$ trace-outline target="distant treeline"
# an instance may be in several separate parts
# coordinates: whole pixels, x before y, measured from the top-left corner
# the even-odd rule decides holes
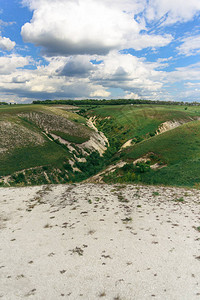
[[[8,105],[8,103],[4,102],[0,102],[0,105]]]
[[[41,101],[39,100],[31,102],[34,104],[57,104],[72,105],[76,106],[83,105],[118,105],[137,104],[148,104],[167,105],[182,105],[187,106],[196,105],[200,105],[200,103],[196,102],[182,102],[168,101],[150,100],[130,99],[116,99],[108,100],[102,99],[104,100],[90,99],[86,99],[84,100],[47,100]]]

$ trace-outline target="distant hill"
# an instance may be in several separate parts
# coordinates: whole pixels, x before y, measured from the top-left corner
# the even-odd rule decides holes
[[[158,184],[200,187],[200,106],[143,104],[100,105],[85,105],[71,106],[67,103],[54,105],[46,104],[0,106],[0,167],[1,185],[29,185],[51,183],[79,182],[83,180],[101,182],[141,182],[149,184]]]

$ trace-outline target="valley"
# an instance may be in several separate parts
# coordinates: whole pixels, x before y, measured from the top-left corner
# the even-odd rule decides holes
[[[199,106],[145,104],[107,105],[79,105],[47,104],[18,105],[0,107],[0,150],[1,154],[0,161],[0,182],[1,186],[19,186],[28,185],[69,183],[86,181],[90,182],[123,183],[140,183],[158,185],[170,185],[194,187],[198,188],[200,184],[200,110]]]

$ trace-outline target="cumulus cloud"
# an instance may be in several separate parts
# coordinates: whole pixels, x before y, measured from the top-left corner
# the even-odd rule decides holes
[[[139,32],[139,26],[129,15],[124,13],[116,8],[107,6],[103,2],[92,0],[68,1],[61,0],[51,1],[44,0],[42,1],[30,1],[34,10],[33,18],[30,23],[26,23],[22,28],[21,32],[25,42],[30,42],[43,47],[43,49],[47,55],[60,55],[83,54],[107,54],[111,49],[118,48],[121,44],[125,44],[127,33],[135,33]]]
[[[4,50],[5,51],[10,51],[15,47],[16,43],[13,41],[12,41],[8,38],[0,36],[0,49]]]
[[[24,69],[23,67],[32,62],[30,59],[13,55],[5,57],[0,57],[0,86],[1,94],[0,98],[4,99],[6,94],[10,94],[16,99],[22,98],[23,99],[39,99],[70,98],[86,98],[93,94],[97,97],[107,97],[111,94],[105,90],[107,89],[96,83],[92,83],[87,77],[81,78],[77,77],[71,76],[72,77],[60,76],[57,71],[59,69],[63,69],[67,63],[67,58],[54,58],[48,59],[48,65],[37,65],[35,69]]]
[[[70,57],[64,66],[57,70],[58,74],[59,75],[63,76],[76,77],[85,77],[89,76],[90,72],[95,69],[95,65],[90,62],[90,58],[87,56],[77,56],[73,57]]]
[[[138,94],[132,92],[130,93],[126,93],[126,96],[125,94],[124,99],[139,99],[140,98]]]
[[[192,19],[196,14],[200,12],[200,4],[199,0],[191,0],[183,3],[182,0],[118,0],[114,1],[108,0],[81,0],[77,1],[67,0],[24,0],[23,3],[33,10],[33,16],[32,20],[24,25],[20,31],[25,42],[33,43],[37,46],[41,46],[44,54],[51,56],[57,56],[59,55],[66,56],[82,54],[95,54],[104,55],[115,49],[133,48],[139,50],[149,47],[160,47],[165,46],[172,41],[172,35],[166,35],[140,34],[141,29],[146,29],[146,21],[150,22],[159,20],[161,25],[167,25],[179,22],[185,22]]]
[[[121,88],[124,90],[132,91],[135,89],[139,90],[142,89],[146,89],[149,91],[157,90],[161,88],[162,84],[160,80],[162,76],[162,72],[155,69],[159,67],[159,63],[150,63],[146,62],[143,58],[138,58],[129,54],[121,54],[116,51],[112,51],[104,58],[103,62],[99,65],[97,70],[95,71],[90,79],[91,80],[100,84],[100,82],[103,86],[113,88]]]
[[[1,19],[0,20],[0,49],[4,51],[10,51],[14,48],[16,44],[15,42],[10,40],[9,38],[5,37],[4,38],[1,34],[1,29],[4,27],[6,27],[14,24],[16,22],[6,22]],[[0,9],[0,13],[1,15],[1,11]]]
[[[96,59],[103,61],[99,64],[94,65],[89,61],[95,57],[91,56],[80,57],[80,56],[53,58],[48,58],[48,65],[38,65],[33,69],[24,69],[23,67],[31,63],[30,59],[15,55],[11,55],[4,57],[0,57],[0,87],[1,93],[4,92],[15,94],[19,97],[34,99],[39,97],[40,99],[65,98],[107,98],[111,97],[111,93],[110,89],[115,88],[121,88],[125,92],[125,96],[129,94],[132,98],[138,95],[142,95],[146,96],[145,91],[149,97],[154,91],[159,91],[162,85],[157,78],[161,78],[161,72],[154,69],[159,65],[156,63],[148,63],[142,59],[129,55],[121,54],[116,51],[112,51],[106,56],[96,56]]]
[[[13,97],[18,100],[37,99],[60,99],[73,98],[77,99],[88,98],[110,98],[114,97],[121,98],[161,99],[172,100],[172,94],[167,93],[170,86],[176,89],[174,83],[189,80],[192,84],[184,87],[188,89],[199,89],[199,86],[193,86],[193,81],[200,77],[200,65],[197,64],[167,72],[161,70],[174,58],[158,58],[156,62],[148,62],[146,58],[141,58],[128,54],[129,50],[125,51],[118,51],[126,49],[133,48],[137,51],[147,48],[157,48],[167,46],[174,39],[168,34],[157,34],[152,30],[150,35],[148,29],[152,29],[151,22],[162,25],[167,25],[177,22],[185,22],[193,18],[200,10],[199,0],[191,0],[183,4],[181,0],[100,0],[23,0],[24,5],[28,6],[33,12],[33,18],[21,28],[21,33],[25,42],[29,42],[41,47],[43,56],[43,60],[39,63],[32,61],[30,57],[24,57],[16,54],[0,56],[0,89],[3,94],[2,99],[9,99]],[[189,55],[199,54],[200,46],[200,36],[182,38],[181,45],[177,48],[178,54]],[[2,37],[0,31],[0,49],[11,51],[16,44],[9,39]],[[182,97],[189,97],[192,93],[181,93]],[[0,27],[10,25],[0,20]],[[33,64],[32,68],[26,68],[29,64]]]
[[[13,54],[14,55],[9,55],[0,57],[0,74],[7,75],[5,74],[10,74],[16,70],[18,68],[22,68],[30,63],[31,61],[30,57],[24,57]]]
[[[0,58],[0,87],[1,93],[9,93],[15,96],[16,99],[22,98],[23,99],[59,99],[74,98],[78,99],[87,98],[112,98],[112,93],[113,89],[118,89],[122,98],[164,99],[168,100],[172,98],[167,92],[166,86],[172,85],[176,82],[187,80],[195,80],[200,77],[200,65],[199,63],[182,68],[178,68],[174,71],[168,72],[161,71],[161,67],[171,58],[165,59],[161,59],[156,62],[149,62],[145,59],[128,54],[123,54],[116,51],[111,51],[106,55],[97,55],[93,56],[87,55],[76,55],[68,57],[46,57],[46,64],[35,64],[33,68],[23,68],[27,65],[34,63],[31,58],[14,55],[8,55]],[[93,64],[95,60],[100,62]]]
[[[104,55],[115,49],[133,48],[139,50],[148,47],[161,47],[166,45],[171,42],[173,36],[167,35],[162,36],[158,35],[150,35],[146,34],[140,35],[140,31],[145,28],[144,24],[136,21],[134,15],[140,12],[145,6],[145,1],[132,1],[128,0],[124,1],[120,0],[113,2],[110,0],[81,0],[77,1],[53,0],[31,0],[23,2],[33,10],[33,17],[31,21],[23,26],[21,30],[22,36],[25,42],[33,43],[37,46],[41,46],[44,53],[49,56],[65,56],[83,54],[93,54]]]
[[[183,43],[178,47],[177,48],[179,54],[187,55],[185,56],[195,55],[200,53],[200,35],[195,35],[197,36],[190,36],[182,40]]]

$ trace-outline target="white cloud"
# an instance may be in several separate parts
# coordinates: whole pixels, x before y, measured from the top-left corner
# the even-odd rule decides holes
[[[83,54],[105,54],[115,48],[119,48],[121,44],[126,44],[128,35],[140,32],[139,31],[139,26],[131,17],[114,7],[110,7],[99,1],[91,0],[69,1],[60,0],[50,1],[44,0],[31,2],[34,8],[34,13],[32,21],[24,25],[21,32],[25,42],[31,42],[42,47],[47,55],[60,55]]]
[[[200,0],[191,0],[183,4],[183,0],[76,0],[24,0],[23,3],[33,10],[33,16],[29,23],[24,24],[21,30],[24,41],[33,43],[41,48],[46,63],[34,63],[30,58],[17,55],[5,55],[0,58],[0,89],[3,94],[2,98],[8,99],[12,97],[18,100],[37,99],[74,98],[79,99],[92,97],[97,98],[112,98],[119,90],[120,98],[167,99],[172,100],[173,91],[168,89],[172,87],[177,90],[182,85],[173,83],[190,80],[192,85],[185,85],[185,89],[199,88],[198,83],[195,87],[192,82],[200,78],[200,63],[168,72],[162,71],[173,57],[158,59],[153,63],[129,54],[123,54],[118,51],[129,48],[140,50],[149,47],[153,48],[167,46],[172,40],[172,36],[168,34],[156,35],[155,33],[147,34],[151,21],[164,25],[191,20],[200,10]],[[180,54],[191,55],[200,53],[200,36],[182,38],[182,43],[177,49]],[[9,39],[1,37],[0,31],[0,47],[11,51],[16,44]],[[188,97],[195,94],[191,92],[186,93],[182,92],[182,97]],[[12,24],[0,21],[0,27]],[[35,66],[31,69],[23,68],[31,63]],[[92,60],[100,61],[93,65]]]
[[[14,21],[10,22],[6,22],[1,19],[0,20],[0,28],[8,26],[15,24],[15,22]],[[1,15],[1,11],[0,9],[0,13]],[[2,12],[3,12],[3,11],[2,10]]]
[[[92,82],[87,78],[79,78],[80,73],[76,78],[75,76],[69,77],[58,75],[57,70],[65,66],[69,58],[48,58],[48,66],[38,65],[36,69],[21,69],[32,61],[27,58],[11,55],[6,57],[0,57],[0,91],[1,89],[0,99],[5,99],[5,95],[8,94],[13,95],[14,101],[19,101],[19,98],[26,99],[34,99],[61,98],[86,98],[91,96],[89,95],[95,95],[95,97],[107,97],[111,94],[105,88],[98,84]]]
[[[3,75],[10,74],[16,70],[16,68],[22,68],[30,63],[31,61],[30,57],[24,57],[16,55],[6,55],[8,56],[4,56],[0,57],[0,74],[5,74]]]
[[[159,63],[167,62],[173,59],[173,58],[171,55],[170,57],[164,58],[158,58],[157,61]]]
[[[14,48],[16,44],[15,42],[10,40],[9,38],[3,37],[0,36],[0,49],[4,50],[5,51],[10,51]]]
[[[34,11],[32,20],[24,25],[20,31],[25,42],[30,42],[42,47],[43,53],[50,56],[65,56],[81,54],[99,54],[104,55],[115,49],[133,48],[139,50],[148,47],[160,47],[165,46],[170,43],[172,39],[171,35],[140,35],[141,29],[144,29],[144,23],[135,22],[134,15],[143,10],[145,6],[145,1],[132,1],[128,0],[124,1],[120,0],[112,2],[111,0],[81,0],[77,1],[65,0],[30,0],[24,2]]]
[[[200,86],[200,82],[188,82],[184,84],[186,86],[191,88],[198,87]]]
[[[159,69],[165,61],[162,58],[160,62],[151,63],[142,58],[138,58],[129,54],[121,54],[116,51],[111,51],[107,56],[84,56],[60,57],[46,58],[49,65],[35,65],[35,69],[24,69],[24,66],[33,63],[30,58],[13,55],[8,55],[5,57],[0,57],[0,81],[1,99],[5,99],[5,93],[13,96],[14,101],[21,99],[59,99],[74,98],[78,99],[87,98],[113,98],[111,92],[116,89],[121,91],[122,99],[124,92],[124,98],[133,98],[167,100],[173,100],[171,95],[168,92],[167,87],[174,86],[174,82],[191,81],[196,81],[200,76],[200,63],[177,69],[171,72],[164,72]],[[193,91],[183,92],[176,95],[181,99],[180,97],[188,99],[189,95],[194,95]],[[91,59],[95,59],[102,62],[99,64],[91,64]],[[184,88],[186,89],[193,89],[192,85]],[[198,88],[198,84],[194,88]]]
[[[121,88],[125,92],[133,97],[137,94],[143,94],[146,89],[149,95],[160,89],[162,85],[157,79],[161,73],[154,70],[159,64],[150,64],[141,59],[139,59],[130,55],[120,54],[115,51],[106,56],[94,56],[99,60],[105,59],[101,64],[94,65],[89,61],[95,57],[91,56],[81,56],[53,58],[48,58],[48,66],[40,65],[36,66],[36,69],[23,69],[24,66],[32,62],[30,59],[18,56],[12,55],[5,57],[0,57],[0,87],[1,93],[8,93],[13,94],[15,98],[19,97],[32,99],[63,98],[86,98],[90,97],[99,98],[109,98],[111,96],[110,88]],[[69,70],[74,72],[68,74]],[[86,71],[87,76],[84,75]]]
[[[0,49],[2,49],[4,51],[10,51],[14,48],[16,44],[15,42],[10,40],[9,38],[5,37],[2,36],[1,31],[2,28],[5,27],[9,26],[14,24],[16,22],[6,22],[1,19],[0,20]],[[0,14],[4,11],[0,9]]]
[[[136,50],[141,50],[145,48],[151,47],[154,48],[159,47],[163,47],[169,44],[170,44],[173,39],[172,35],[168,34],[160,35],[155,35],[151,34],[151,35],[144,34],[142,35],[138,35],[134,41],[132,41],[131,46]]]
[[[198,0],[192,0],[188,1],[180,0],[149,0],[147,5],[146,8],[146,16],[149,21],[160,20],[165,25],[174,24],[172,23],[181,22],[185,22],[191,20],[196,14],[200,12],[200,1]]]
[[[83,56],[77,55],[79,56],[74,56],[69,58],[64,66],[60,67],[57,71],[59,76],[60,75],[62,76],[79,77],[84,77],[89,76],[91,71],[95,69],[95,65],[90,62],[90,58],[87,56]]]
[[[98,89],[100,90],[95,90],[94,92],[90,93],[90,97],[104,98],[105,96],[105,98],[109,97],[111,93],[102,89]]]
[[[126,93],[126,95],[122,98],[127,99],[139,99],[140,98],[138,94],[132,92],[130,93]]]
[[[185,56],[195,55],[200,53],[200,35],[195,35],[197,36],[191,36],[183,39],[182,42],[183,42],[177,49],[179,53],[180,54],[187,55]]]
[[[162,77],[162,72],[154,70],[159,67],[159,63],[147,63],[144,59],[133,56],[129,54],[120,54],[116,51],[112,51],[104,58],[103,63],[100,64],[95,72],[91,76],[90,80],[100,83],[106,87],[110,87],[121,88],[125,90],[132,91],[135,89],[138,90],[143,90],[154,91],[159,89],[163,86],[160,80]]]
[[[200,76],[200,63],[194,63],[196,64],[188,65],[190,66],[176,68],[176,70],[171,72],[166,73],[166,78],[168,82],[177,82],[184,81],[199,80]]]

